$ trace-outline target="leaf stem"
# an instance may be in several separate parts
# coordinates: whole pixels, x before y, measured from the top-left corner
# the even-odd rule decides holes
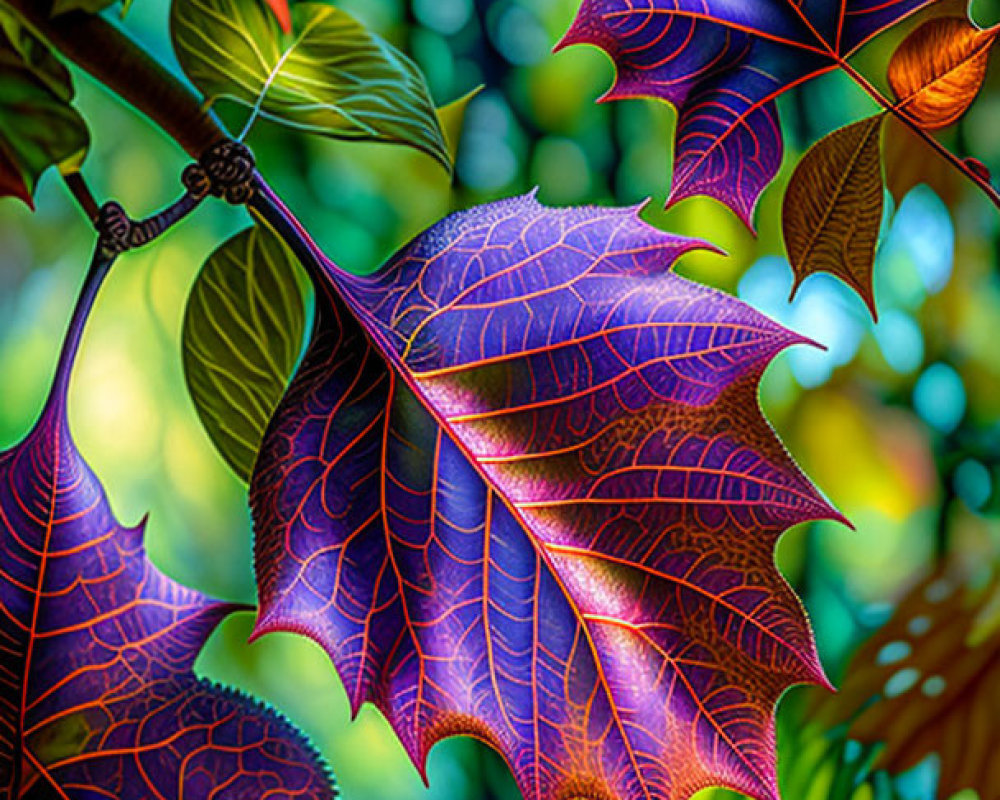
[[[3,0],[4,4],[15,10],[32,28],[65,56],[146,116],[165,132],[192,157],[199,159],[216,144],[230,137],[198,95],[162,66],[118,26],[101,17],[82,12],[69,12],[50,19],[43,6],[34,0]],[[254,183],[256,191],[248,204],[269,222],[311,272],[340,269],[319,248],[300,222],[259,174],[255,174]]]
[[[108,254],[97,241],[83,285],[80,290],[68,328],[64,338],[52,386],[43,416],[51,412],[58,413],[57,409],[65,408],[69,382],[76,356],[78,352],[84,329],[98,292],[113,264],[117,256]]]
[[[62,173],[63,180],[74,199],[91,222],[96,224],[100,207],[83,175],[78,170],[68,173]]]
[[[840,59],[840,66],[872,99],[904,124],[961,173],[978,186],[995,206],[1000,210],[1000,192],[991,184],[989,180],[971,168],[959,157],[953,153],[940,142],[928,131],[921,126],[901,107],[890,100],[863,75],[844,59]]]
[[[69,382],[84,330],[99,290],[119,255],[131,249],[147,244],[165,233],[197,207],[202,199],[188,191],[179,199],[158,213],[144,220],[133,221],[118,203],[111,201],[99,207],[80,173],[72,173],[65,176],[67,184],[89,216],[97,232],[93,255],[83,284],[80,290],[62,346],[46,410],[65,407]]]
[[[321,249],[302,224],[275,192],[257,172],[254,177],[254,193],[248,205],[266,221],[289,247],[314,279],[325,273],[336,272],[341,270]],[[325,284],[321,281],[314,281],[318,287]]]

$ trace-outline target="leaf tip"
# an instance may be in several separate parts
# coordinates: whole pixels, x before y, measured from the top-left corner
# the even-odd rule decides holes
[[[552,53],[557,53],[573,45],[579,44],[590,43],[587,33],[587,26],[583,8],[581,7],[580,11],[567,30],[552,48]]]
[[[277,20],[282,31],[286,35],[292,33],[292,22],[290,9],[287,0],[266,0],[267,5],[271,10]]]
[[[267,634],[281,632],[288,629],[278,621],[277,615],[261,606],[258,611],[254,626],[247,640],[247,644],[252,644],[262,638]]]
[[[759,193],[748,203],[741,197],[729,195],[720,191],[711,191],[712,187],[700,186],[688,183],[684,176],[680,176],[674,183],[664,205],[666,211],[678,203],[691,197],[701,196],[708,197],[722,204],[732,211],[743,224],[755,239],[759,236],[754,220]]]

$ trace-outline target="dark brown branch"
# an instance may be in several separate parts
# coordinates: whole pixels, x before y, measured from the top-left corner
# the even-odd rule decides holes
[[[14,9],[45,39],[67,57],[152,120],[191,155],[201,161],[215,145],[228,140],[228,136],[202,104],[202,100],[175,76],[160,65],[121,29],[100,17],[80,12],[67,13],[51,19],[34,6],[35,0],[2,0]],[[259,174],[254,174],[255,192],[244,200],[276,228],[310,273],[315,275],[324,270],[337,269],[336,265],[320,251],[308,234]]]
[[[202,107],[200,98],[163,67],[116,25],[99,16],[77,11],[50,18],[47,13],[48,3],[41,3],[36,0],[3,0],[39,34],[63,54],[148,117],[170,135],[191,156],[198,158],[211,146],[227,136],[209,112]]]
[[[96,223],[100,208],[88,184],[80,172],[73,172],[63,175],[64,182],[78,204],[92,223]]]

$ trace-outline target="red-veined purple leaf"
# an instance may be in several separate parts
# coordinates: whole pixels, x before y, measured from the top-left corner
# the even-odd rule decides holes
[[[782,159],[782,138],[775,100],[789,89],[842,66],[848,57],[869,39],[935,0],[746,0],[583,0],[578,16],[559,46],[586,42],[604,49],[614,61],[618,75],[605,100],[644,96],[668,100],[679,112],[671,203],[693,195],[709,195],[728,205],[750,227],[758,196],[776,175]]]
[[[635,209],[549,209],[524,196],[452,215],[420,236],[371,277],[351,276],[332,267],[317,277],[318,318],[311,347],[267,434],[251,483],[261,609],[255,634],[293,630],[319,641],[337,666],[355,711],[368,700],[382,709],[422,773],[430,747],[443,737],[468,733],[502,752],[526,798],[624,800],[682,798],[707,785],[722,784],[759,798],[775,798],[773,708],[782,691],[796,682],[825,682],[802,607],[773,564],[773,545],[784,528],[805,520],[839,517],[801,474],[760,414],[756,394],[760,374],[777,352],[802,340],[733,298],[683,279],[668,269],[680,255],[703,244],[657,231],[640,220]]]
[[[102,487],[74,446],[66,418],[66,386],[84,321],[103,273],[103,266],[91,274],[65,344],[52,393],[32,431],[19,445],[0,454],[0,783],[0,797],[141,800],[202,800],[216,798],[330,799],[335,792],[315,752],[286,720],[246,697],[196,677],[191,670],[199,650],[220,621],[241,606],[214,601],[167,578],[145,558],[142,526],[126,529],[115,520]]]

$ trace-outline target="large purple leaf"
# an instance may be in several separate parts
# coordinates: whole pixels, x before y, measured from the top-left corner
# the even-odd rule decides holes
[[[332,786],[314,751],[286,720],[249,699],[196,677],[191,669],[199,650],[220,621],[240,606],[214,601],[163,576],[145,557],[142,528],[123,528],[112,515],[104,490],[73,444],[66,418],[66,386],[82,326],[103,272],[99,269],[89,280],[65,346],[52,393],[32,432],[17,446],[0,454],[0,797],[144,800],[205,800],[209,798],[332,799]]]
[[[660,98],[673,104],[678,110],[673,184],[668,204],[693,195],[709,195],[728,205],[750,227],[758,197],[775,176],[782,160],[782,138],[775,100],[788,89],[843,66],[856,50],[875,35],[935,0],[583,0],[578,15],[559,46],[590,42],[608,52],[618,70],[615,83],[604,99],[609,100],[641,96]]]
[[[684,280],[668,270],[677,257],[701,243],[655,231],[632,209],[549,209],[524,196],[456,214],[425,232],[371,277],[350,276],[331,267],[318,278],[318,320],[311,347],[267,434],[251,485],[261,609],[255,635],[292,630],[316,639],[333,658],[355,709],[368,700],[383,710],[421,772],[433,743],[455,733],[479,737],[504,754],[526,798],[679,799],[707,785],[722,784],[761,798],[775,798],[773,705],[789,684],[825,681],[801,606],[773,564],[773,546],[781,530],[805,520],[838,516],[800,473],[758,411],[758,377],[776,353],[800,339],[731,297]]]

